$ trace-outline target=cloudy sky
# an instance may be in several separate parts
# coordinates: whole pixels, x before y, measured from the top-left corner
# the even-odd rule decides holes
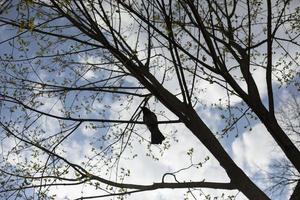
[[[150,134],[145,125],[137,124],[129,139],[131,143],[123,152],[116,169],[111,169],[109,175],[106,171],[108,167],[102,159],[111,157],[114,151],[120,151],[122,145],[118,143],[113,151],[99,156],[97,148],[109,145],[101,140],[103,135],[124,130],[125,125],[110,128],[102,128],[100,123],[83,122],[74,133],[55,150],[72,162],[80,165],[89,163],[98,167],[89,170],[97,175],[114,180],[118,180],[115,174],[122,174],[121,169],[130,170],[130,176],[125,176],[124,183],[149,184],[162,181],[162,177],[167,173],[176,173],[176,179],[172,176],[166,175],[164,181],[169,182],[183,182],[193,181],[230,182],[225,172],[220,166],[218,162],[190,131],[182,123],[166,124],[160,124],[159,128],[166,138],[162,145],[149,145]],[[243,128],[249,121],[242,119],[237,128],[225,137],[219,137],[220,142],[233,159],[245,172],[256,183],[263,189],[267,189],[271,184],[268,180],[268,174],[272,172],[271,165],[276,161],[280,161],[285,158],[283,154],[262,124],[257,120],[250,120],[250,126]],[[34,99],[43,103],[38,110],[61,116],[76,99],[76,104],[82,106],[90,106],[91,113],[80,109],[76,115],[85,118],[130,119],[143,99],[136,97],[129,100],[125,95],[116,98],[109,94],[101,95],[101,100],[91,102],[90,98],[93,94],[81,92],[77,97],[75,93],[67,94],[64,99],[54,96],[40,95]],[[56,70],[50,72],[44,69],[41,65],[49,65],[50,60],[46,59],[40,63],[34,61],[24,62],[19,67],[31,66],[31,74],[27,77],[32,80],[37,80],[50,83],[52,79],[56,79],[60,84],[66,78],[78,77],[77,83],[66,83],[77,85],[89,84],[106,77],[110,74],[99,68],[86,68],[92,64],[96,65],[103,62],[102,51],[99,58],[95,52],[88,54],[79,54],[72,57],[76,62],[73,66],[63,70],[59,74]],[[201,92],[197,93],[198,103],[195,107],[200,117],[214,133],[219,132],[225,127],[224,121],[221,117],[221,113],[216,105],[221,101],[227,102],[227,91],[215,84],[211,84],[207,81],[200,81],[196,88]],[[134,200],[143,199],[147,200],[160,199],[183,199],[187,196],[192,199],[194,195],[202,199],[207,195],[221,197],[224,192],[226,196],[232,195],[241,200],[246,198],[239,191],[233,191],[202,189],[192,190],[187,194],[187,189],[163,189],[129,195],[127,199]],[[90,185],[77,185],[79,186],[54,187],[50,188],[49,194],[55,194],[58,200],[78,198],[82,196],[91,196],[104,194]],[[300,98],[295,87],[288,85],[281,85],[274,77],[274,93],[276,109],[283,108],[293,94],[300,103]],[[8,26],[0,26],[0,37],[1,45],[0,54],[3,59],[7,53],[17,57],[22,55],[6,41],[19,31]],[[61,126],[58,120],[50,117],[43,116],[38,119],[33,127],[46,130],[43,137],[50,136],[60,132]],[[163,121],[170,120],[177,120],[176,116],[169,111],[153,97],[149,101],[148,107],[157,114],[159,120]],[[265,82],[265,72],[263,68],[257,68],[253,73],[256,82],[262,99],[266,102],[267,88]],[[168,72],[169,78],[163,85],[175,94],[179,89],[174,73]],[[6,155],[17,145],[13,138],[4,138],[1,145],[2,147],[1,154]],[[27,39],[31,41],[30,50],[26,56],[31,57],[35,56],[38,41],[27,33]],[[26,151],[23,156],[12,154],[6,162],[16,166],[25,159]],[[71,48],[69,43],[59,44],[46,52],[51,54]],[[16,120],[19,112],[7,117],[8,108],[1,107],[1,120]],[[158,80],[163,80],[165,68],[156,68],[152,72]],[[240,98],[232,96],[230,100],[232,107],[241,106],[242,102]],[[130,26],[130,17],[124,13],[122,17],[123,27]],[[130,86],[139,84],[131,76],[125,79],[126,84]],[[128,35],[127,43],[131,46],[135,45],[136,35]],[[290,195],[284,192],[278,196],[273,196],[274,199],[283,199]],[[141,44],[147,42],[147,37],[143,34],[139,39]],[[17,13],[10,12],[6,17],[11,18]],[[10,76],[8,72],[2,77],[1,81],[7,80],[3,78]],[[3,65],[1,70],[7,72],[13,71],[4,69]],[[241,87],[246,88],[245,84],[241,81]],[[139,45],[139,50],[144,49],[143,45]],[[81,66],[77,63],[89,63]],[[53,70],[60,66],[53,65]],[[273,60],[279,59],[275,55]],[[169,66],[173,63],[165,63]],[[142,115],[138,120],[142,121]],[[156,53],[161,53],[158,49]],[[140,57],[146,56],[141,54]]]

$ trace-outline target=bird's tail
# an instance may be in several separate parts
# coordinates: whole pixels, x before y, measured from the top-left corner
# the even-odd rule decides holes
[[[165,138],[163,134],[162,134],[158,128],[159,127],[154,127],[150,129],[151,135],[151,144],[161,144],[162,142]]]

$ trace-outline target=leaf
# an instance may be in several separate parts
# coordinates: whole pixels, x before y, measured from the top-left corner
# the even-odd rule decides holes
[[[19,25],[19,29],[18,32],[22,32],[24,30],[25,26],[25,21],[22,20]]]
[[[34,28],[34,18],[33,18],[29,20],[28,24],[28,28],[30,32],[33,32]]]
[[[32,5],[33,4],[33,0],[25,0],[26,4],[28,5]]]

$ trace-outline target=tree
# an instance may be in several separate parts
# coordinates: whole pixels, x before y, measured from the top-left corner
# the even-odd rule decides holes
[[[250,199],[270,199],[267,195],[260,189],[232,159],[222,146],[213,132],[200,117],[197,107],[201,102],[202,91],[200,86],[205,82],[218,86],[226,95],[225,100],[220,99],[221,116],[226,123],[220,134],[226,136],[245,117],[257,118],[266,128],[296,170],[300,172],[300,155],[299,150],[279,124],[275,116],[276,103],[273,88],[278,85],[292,85],[299,88],[297,67],[299,52],[289,52],[289,45],[298,48],[299,8],[296,1],[280,0],[274,2],[270,0],[262,1],[192,1],[188,0],[168,1],[112,1],[79,1],[37,1],[28,0],[20,2],[10,2],[10,9],[1,15],[0,22],[15,35],[3,39],[1,43],[10,46],[1,57],[1,103],[3,116],[1,122],[3,138],[14,138],[16,144],[7,155],[2,169],[4,188],[3,192],[20,191],[35,187],[39,188],[38,196],[46,198],[47,187],[65,184],[91,184],[103,190],[102,184],[122,189],[106,196],[120,195],[162,188],[198,188],[237,189]],[[143,123],[140,119],[140,107],[153,102],[163,105],[165,109],[174,114],[174,120],[159,121],[160,124],[183,123],[189,130],[211,153],[218,161],[230,179],[230,183],[208,182],[163,182],[150,185],[129,184],[107,179],[97,175],[97,170],[101,169],[90,156],[87,163],[75,164],[63,156],[62,147],[64,141],[69,139],[82,125],[102,132],[101,144],[98,149],[92,149],[95,155],[104,160],[106,168],[118,167],[118,161],[136,136],[143,139],[138,125]],[[121,108],[130,110],[130,120],[126,119],[121,115],[112,115],[111,102],[118,102]],[[267,90],[266,101],[258,88],[265,84],[255,80],[254,74],[256,70],[265,74],[264,79]],[[39,123],[47,119],[54,120],[60,126],[54,135]],[[12,152],[27,158],[34,158],[34,162],[26,159],[15,161],[18,165],[11,165],[10,157]],[[233,98],[242,103],[232,105]],[[49,107],[49,99],[57,99]],[[295,189],[292,196],[296,196],[299,190]],[[208,95],[212,96],[212,90],[207,90]],[[13,185],[9,184],[9,180],[13,180]],[[13,187],[17,182],[20,187]],[[123,171],[123,176],[129,175]]]

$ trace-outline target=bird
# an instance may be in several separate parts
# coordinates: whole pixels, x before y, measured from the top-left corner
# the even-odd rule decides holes
[[[151,133],[151,144],[162,144],[162,142],[165,138],[164,136],[159,129],[158,124],[157,116],[151,111],[146,107],[141,107],[141,108],[143,112],[143,122],[144,122]]]

